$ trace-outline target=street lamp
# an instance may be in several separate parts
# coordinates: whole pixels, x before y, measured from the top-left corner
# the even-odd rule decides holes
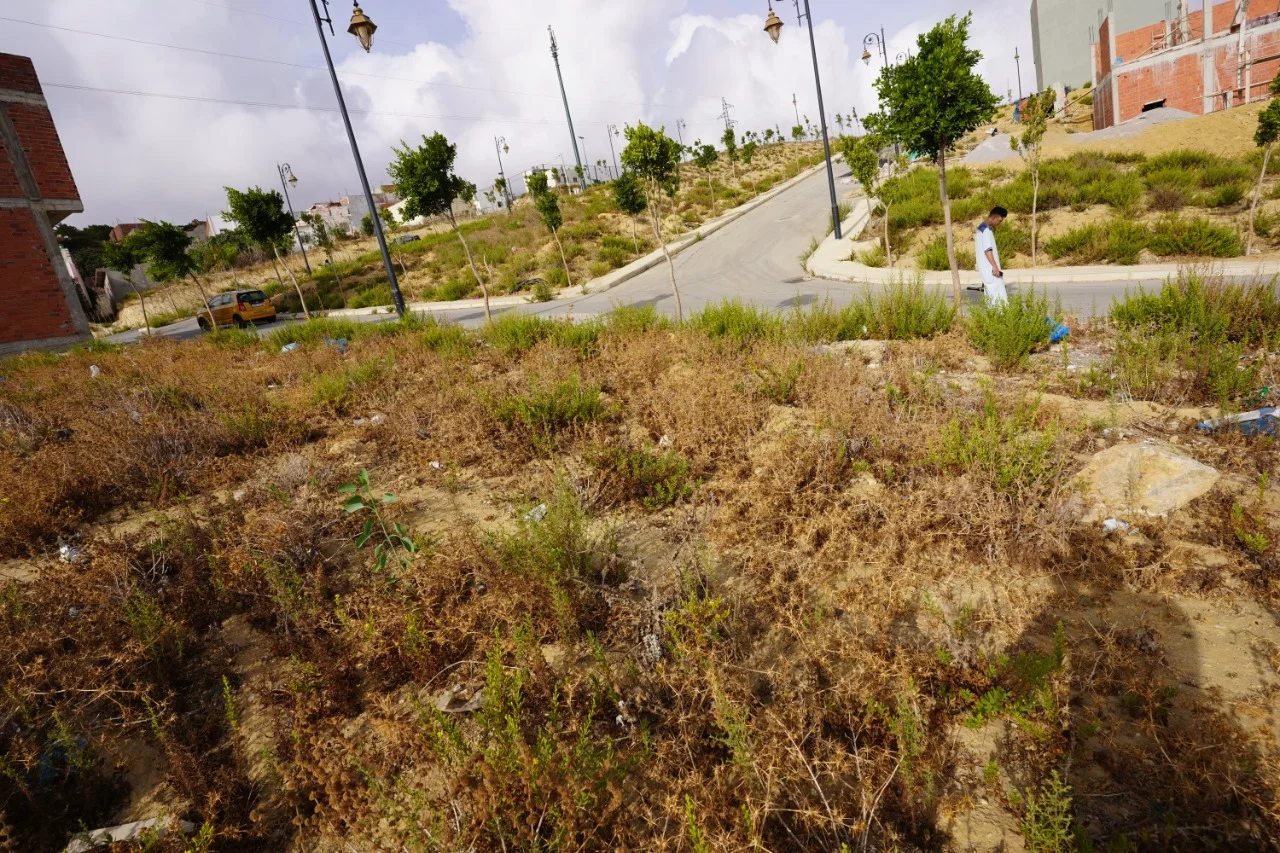
[[[900,65],[907,60],[911,58],[911,54],[909,50],[905,52],[900,52],[895,55],[895,65]]]
[[[682,130],[687,129],[687,125],[684,119],[680,118],[676,123],[679,142],[681,146],[680,155],[680,161],[684,163],[686,149],[685,149],[682,136]]]
[[[585,136],[579,136],[577,137],[582,143],[581,158],[588,163],[590,163],[585,144]],[[586,172],[585,169],[582,177],[585,187],[586,176]],[[579,168],[583,168],[580,165]]]
[[[1023,94],[1020,72],[1020,56],[1017,47],[1015,47],[1015,63],[1017,71],[1018,88],[1019,98],[1019,106],[1024,95]]]
[[[608,124],[606,130],[606,134],[609,139],[611,154],[614,164],[614,169],[615,175],[620,173],[613,141],[614,137],[620,137],[620,132],[615,124]]]
[[[289,186],[296,186],[297,180],[293,173],[289,164],[277,164],[278,171],[280,176],[287,206],[295,227],[295,231],[308,275],[312,273],[306,253],[297,219],[291,204],[289,193]]]
[[[321,17],[316,0],[309,0],[320,41],[350,145],[384,264],[397,314],[403,317],[406,309],[405,304],[392,263],[381,220],[365,171],[357,142],[326,39],[323,33],[323,23],[329,24],[332,36],[334,32],[333,23],[329,15],[328,0],[319,0],[325,6],[325,17]],[[348,30],[367,52],[371,49],[376,25],[364,13],[358,4],[353,3],[353,12]]]
[[[509,148],[504,137],[495,137],[495,148],[499,165],[500,176],[503,181],[503,190],[509,214],[512,214],[512,199],[503,168],[501,157],[502,153],[509,153]]]
[[[832,221],[834,234],[837,240],[842,238],[840,217],[824,109],[817,56],[809,0],[804,0],[804,13],[800,13],[800,0],[794,0],[798,21],[807,20],[821,127],[823,139],[830,196]],[[773,41],[777,44],[782,24],[772,10],[771,0],[768,0],[769,12],[765,27],[766,31]]]
[[[870,66],[873,54],[870,49],[871,45],[876,45],[886,67],[888,66],[888,60],[885,45],[885,41],[884,32],[882,27],[879,34],[872,32],[865,37],[863,42],[864,46],[864,51],[861,57],[865,65]]]

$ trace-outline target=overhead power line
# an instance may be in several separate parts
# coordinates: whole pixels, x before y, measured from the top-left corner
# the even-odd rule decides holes
[[[176,45],[49,24],[4,16],[0,16],[0,21],[21,24],[80,35],[228,59],[260,63],[307,70],[327,71],[326,67],[269,58],[248,56],[186,46]],[[473,86],[351,71],[343,71],[339,77],[359,77],[412,83],[419,85],[529,97],[543,97],[559,99],[560,95],[555,93],[541,93]],[[587,98],[574,98],[571,100],[622,106],[663,106],[655,104]]]

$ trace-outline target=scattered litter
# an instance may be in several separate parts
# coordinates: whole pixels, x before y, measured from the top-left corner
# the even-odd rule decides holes
[[[141,424],[142,420],[141,413],[135,410],[130,412],[130,416],[131,420],[136,424]]]
[[[368,423],[367,419],[363,418],[357,418],[352,421],[353,425],[359,426],[364,425]]]
[[[276,383],[269,383],[267,386],[267,390],[279,390],[282,386]]]
[[[430,436],[430,430],[424,427],[420,428],[416,431],[416,437],[420,440],[427,440]]]
[[[1204,431],[1216,431],[1229,426],[1237,426],[1240,433],[1246,436],[1265,435],[1274,435],[1276,431],[1277,420],[1276,407],[1272,406],[1251,411],[1204,421],[1197,424],[1197,428]]]
[[[670,447],[673,443],[673,442],[670,436],[665,434],[660,437],[658,443],[658,447],[663,448]]]
[[[78,618],[84,611],[85,607],[73,607],[68,607],[67,614],[69,618]]]
[[[1128,530],[1130,525],[1127,523],[1114,518],[1109,518],[1103,521],[1103,528],[1108,533],[1114,532],[1118,530]]]
[[[80,549],[70,543],[64,543],[59,537],[59,557],[62,562],[73,563],[79,560],[81,555]]]
[[[647,665],[652,666],[657,664],[662,659],[662,653],[661,644],[658,637],[655,633],[647,633],[642,637],[641,646],[641,658]]]
[[[463,700],[458,694],[462,689],[461,685],[444,691],[435,698],[435,706],[439,711],[447,713],[465,713],[475,711],[483,707],[485,703],[484,688],[478,689],[469,699]]]
[[[243,502],[247,496],[247,491],[243,489],[234,491],[232,497],[233,501],[238,502]]]
[[[444,466],[442,462],[436,461],[431,461],[429,464],[432,469],[437,470],[443,470]]]
[[[1051,328],[1049,339],[1050,343],[1054,344],[1059,342],[1066,338],[1070,333],[1070,329],[1064,324],[1056,324],[1052,318],[1046,318],[1046,322]]]
[[[535,522],[541,522],[546,516],[548,511],[548,507],[546,503],[541,503],[529,511],[524,515],[524,519]]]
[[[79,834],[66,846],[64,853],[86,853],[96,847],[111,845],[116,842],[138,841],[146,845],[160,841],[174,825],[184,834],[192,834],[197,829],[193,823],[183,820],[174,821],[172,817],[157,817],[118,826],[99,829]]]
[[[281,347],[280,353],[290,353],[299,350],[302,346],[297,342],[292,342]]]
[[[96,378],[100,376],[101,372],[100,368],[96,365],[91,365],[89,369],[91,378]]]
[[[620,726],[624,728],[634,726],[637,720],[635,715],[628,707],[626,701],[619,699],[617,705],[619,712],[614,721]]]
[[[385,422],[386,418],[381,414],[373,414],[370,419],[369,423],[374,426],[378,426]]]
[[[322,340],[325,344],[338,350],[345,355],[348,351],[348,342],[346,338],[332,339],[326,337]]]

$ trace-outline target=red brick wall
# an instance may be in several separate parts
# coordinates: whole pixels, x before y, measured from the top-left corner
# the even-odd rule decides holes
[[[1099,69],[1099,80],[1111,71],[1112,59],[1110,51],[1110,32],[1113,18],[1107,17],[1099,29],[1098,43]]]
[[[1127,32],[1116,35],[1116,56],[1125,62],[1132,62],[1150,50],[1155,39],[1164,37],[1165,25],[1163,21],[1154,24]]]
[[[0,343],[69,336],[76,333],[63,291],[51,265],[31,210],[27,208],[0,209],[0,295],[3,299],[3,308],[0,312]]]
[[[43,94],[32,61],[26,57],[7,54],[0,54],[0,89],[9,89],[32,94]]]
[[[1198,114],[1202,112],[1203,77],[1200,52],[1192,52],[1167,60],[1131,69],[1119,69],[1115,77],[1120,93],[1118,122],[1126,121],[1141,113],[1143,104],[1165,98],[1165,106]]]
[[[1093,111],[1094,127],[1098,129],[1110,126],[1115,123],[1112,114],[1112,80],[1107,79],[1095,87],[1093,93]]]
[[[3,139],[0,139],[0,198],[19,198],[25,195],[8,155]]]
[[[78,191],[49,110],[45,107],[14,103],[10,103],[3,106],[15,127],[28,163],[37,183],[40,194],[44,199],[79,199]]]

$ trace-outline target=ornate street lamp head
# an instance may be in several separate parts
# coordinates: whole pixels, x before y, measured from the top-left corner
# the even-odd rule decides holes
[[[869,49],[865,48],[861,58],[865,65],[869,66],[872,58],[872,54],[870,53]]]
[[[348,32],[355,36],[366,52],[370,52],[374,37],[377,27],[372,20],[365,15],[359,5],[355,3]]]
[[[292,186],[296,186],[298,180],[295,175],[291,173],[288,179],[288,183]]]
[[[775,44],[778,43],[783,22],[770,7],[764,27],[765,32],[767,33]]]

